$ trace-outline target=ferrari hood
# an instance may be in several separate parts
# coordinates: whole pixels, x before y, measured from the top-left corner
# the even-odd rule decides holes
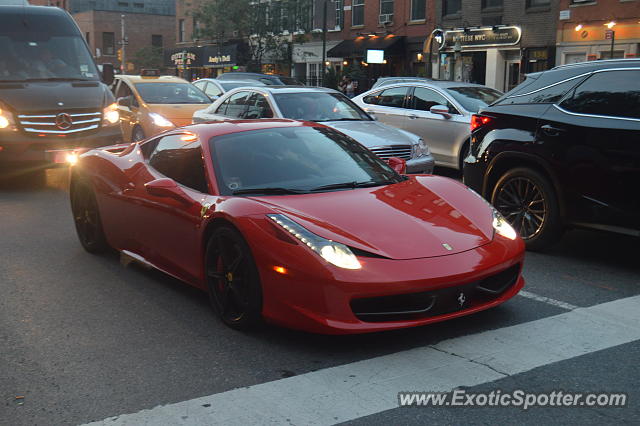
[[[274,212],[284,214],[316,234],[358,249],[393,259],[412,259],[448,255],[467,251],[488,243],[493,238],[492,215],[489,205],[461,184],[450,179],[436,176],[411,177],[405,182],[379,187],[292,196],[277,196],[255,197],[254,199],[269,206]]]
[[[406,133],[376,121],[331,121],[322,123],[343,133],[349,136],[368,148],[393,145],[411,145],[417,142],[410,138]]]

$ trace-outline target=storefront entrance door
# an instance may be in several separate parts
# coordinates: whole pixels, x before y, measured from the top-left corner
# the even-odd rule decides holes
[[[505,63],[506,68],[505,73],[505,92],[509,91],[519,84],[520,80],[520,60],[507,60]]]

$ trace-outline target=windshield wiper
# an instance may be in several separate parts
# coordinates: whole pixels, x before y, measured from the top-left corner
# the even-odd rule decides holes
[[[359,188],[379,186],[395,183],[397,182],[390,180],[377,181],[372,180],[368,181],[360,182],[355,181],[338,183],[334,184],[330,184],[317,187],[310,190],[311,192],[316,191],[329,190],[333,189],[354,188]]]
[[[299,189],[292,188],[276,187],[266,187],[262,188],[259,187],[255,188],[245,188],[233,191],[232,195],[253,194],[253,193],[260,194],[273,194],[277,195],[296,194],[303,194],[308,193],[308,191]]]

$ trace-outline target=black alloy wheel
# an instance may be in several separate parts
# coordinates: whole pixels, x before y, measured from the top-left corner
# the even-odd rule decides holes
[[[137,142],[141,141],[145,139],[145,134],[143,129],[139,126],[135,126],[132,132],[132,140],[133,142]]]
[[[108,246],[103,230],[99,211],[95,195],[90,183],[86,178],[76,178],[72,181],[71,188],[71,208],[78,237],[83,247],[87,252],[96,254],[101,253],[107,250]]]
[[[210,302],[220,318],[226,325],[239,330],[248,330],[254,328],[262,322],[262,290],[257,269],[249,248],[241,234],[231,226],[221,226],[216,228],[208,242],[206,252],[206,271]]]
[[[518,168],[507,171],[498,181],[494,189],[491,201],[496,208],[516,230],[525,242],[528,250],[543,250],[561,238],[563,231],[560,215],[560,210],[555,189],[546,177],[531,169],[525,168]]]

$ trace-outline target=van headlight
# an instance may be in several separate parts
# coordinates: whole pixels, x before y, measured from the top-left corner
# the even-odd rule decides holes
[[[319,236],[311,232],[285,215],[281,214],[269,214],[268,217],[278,225],[312,250],[325,260],[330,263],[341,268],[354,270],[361,269],[361,264],[353,253],[350,248],[345,245]]]
[[[161,115],[156,113],[149,113],[149,116],[153,122],[153,124],[159,127],[174,127],[174,124],[170,121]]]
[[[518,236],[516,231],[504,217],[494,207],[493,212],[493,227],[496,233],[502,236],[511,240],[515,240]]]
[[[426,156],[430,154],[430,150],[428,146],[425,142],[423,138],[419,138],[418,143],[413,146],[414,148],[413,157],[421,157]]]
[[[103,125],[108,126],[118,124],[120,119],[118,109],[117,103],[113,103],[103,109]]]
[[[9,111],[5,109],[2,109],[0,105],[0,131],[5,130],[16,130],[15,122],[13,116],[13,114]]]

